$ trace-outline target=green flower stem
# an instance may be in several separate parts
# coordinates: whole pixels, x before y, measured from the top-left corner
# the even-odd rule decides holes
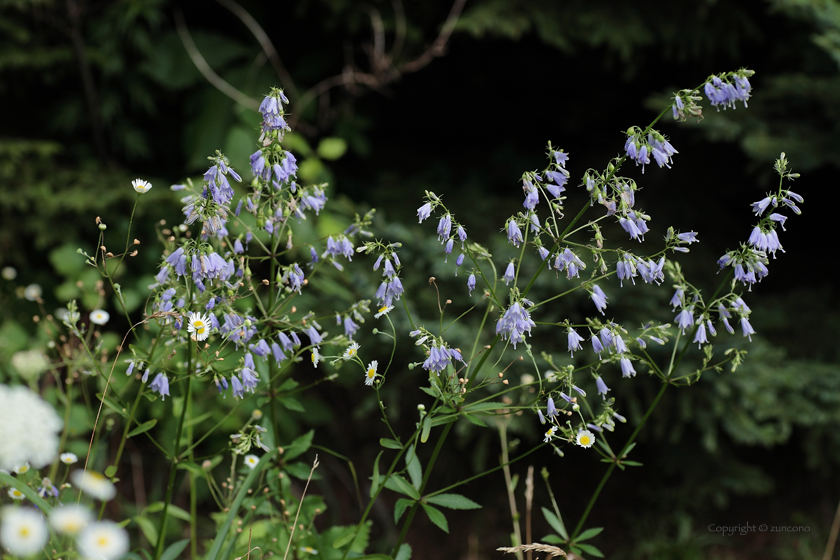
[[[198,554],[197,521],[198,521],[197,510],[197,487],[195,474],[189,469],[187,475],[189,480],[190,498],[190,542],[191,558],[197,558]],[[193,401],[191,391],[188,391],[186,397],[187,400],[185,404],[188,416],[193,419],[192,408]],[[189,445],[193,440],[193,435],[194,423],[190,421],[187,425],[187,439]],[[195,456],[191,445],[188,454],[189,461],[194,462]]]
[[[407,449],[406,446],[397,453],[397,454],[386,473],[382,478],[382,482],[373,496],[368,503],[356,527],[355,535],[345,549],[343,554],[340,560],[345,560],[350,550],[352,543],[365,521],[378,497],[385,488],[384,481],[386,481],[394,471],[400,459]],[[409,439],[414,439],[419,432],[419,427]]]
[[[191,389],[193,342],[189,340],[187,351],[188,356],[187,365],[187,373],[186,380],[183,392],[184,400],[180,417],[177,426],[174,445],[174,450],[167,487],[162,509],[158,535],[158,540],[155,548],[154,559],[158,560],[161,556],[165,542],[165,533],[168,510],[172,497],[180,452],[181,437],[185,421],[187,414],[189,395]]]
[[[128,434],[142,395],[144,387],[142,385],[138,391],[133,404],[130,410],[128,418],[125,425],[123,433],[117,452],[111,465],[118,466],[123,452],[125,444],[128,438]]]
[[[502,469],[509,465],[519,461],[540,449],[546,445],[545,443],[540,443],[540,444],[532,448],[518,457],[510,460],[506,463],[502,463],[494,467],[446,487],[436,491],[426,494],[425,497],[429,497],[444,493],[463,485]]]
[[[585,510],[570,537],[573,541],[580,532],[593,506],[599,495],[615,468],[617,463],[613,462],[604,474],[599,484],[590,499]],[[654,400],[651,404],[640,422],[623,447],[621,453],[618,455],[617,460],[624,456],[628,447],[633,442],[650,415],[658,404],[668,386],[668,383],[663,383],[661,388]]]
[[[450,421],[445,427],[439,437],[430,459],[425,468],[425,470],[418,493],[422,496],[440,451],[454,423]],[[391,555],[395,556],[407,533],[416,512],[419,506],[419,501],[415,501],[408,512],[400,534],[396,543],[393,548]]]
[[[277,387],[278,377],[275,373],[276,365],[274,360],[269,358],[268,362],[269,370],[269,379],[270,391],[269,395],[270,401],[270,416],[271,420],[274,445],[279,446],[278,412]],[[274,239],[274,233],[272,232],[269,245],[273,248],[270,257],[269,298],[268,309],[273,311],[275,302],[275,293],[276,259],[274,255],[275,248]],[[268,316],[265,316],[266,320],[270,320]]]
[[[65,399],[65,407],[64,424],[58,448],[59,452],[63,451],[68,437],[70,416],[72,400],[72,391],[73,381],[68,371],[68,383],[66,384]],[[50,480],[55,480],[60,460],[56,460],[51,467],[50,474]]]

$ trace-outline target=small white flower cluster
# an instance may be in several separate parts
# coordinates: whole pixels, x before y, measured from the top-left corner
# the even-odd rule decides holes
[[[64,424],[51,406],[40,398],[36,393],[25,387],[19,386],[12,387],[0,384],[0,469],[10,471],[28,462],[35,468],[41,468],[52,462],[57,454],[59,441],[58,434]]]

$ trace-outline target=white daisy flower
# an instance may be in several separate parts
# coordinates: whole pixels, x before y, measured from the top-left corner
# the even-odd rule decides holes
[[[369,386],[372,385],[377,375],[378,361],[373,359],[368,365],[366,372],[365,384]]]
[[[138,178],[132,181],[132,185],[135,191],[142,194],[148,192],[152,188],[152,184],[147,181]]]
[[[0,271],[0,275],[4,279],[9,281],[14,280],[17,276],[17,270],[10,266],[6,266]]]
[[[378,319],[379,318],[384,315],[386,315],[395,307],[393,306],[387,306],[387,305],[379,308],[378,312],[373,316]]]
[[[90,321],[95,324],[100,325],[105,325],[109,321],[110,317],[109,313],[101,309],[97,309],[90,313]]]
[[[245,465],[252,469],[256,467],[259,462],[259,457],[253,454],[249,454],[244,457],[244,461]]]
[[[346,361],[355,357],[360,346],[358,343],[354,342],[345,350],[343,357]]]
[[[33,555],[41,551],[47,541],[49,534],[46,524],[41,513],[33,508],[5,507],[0,515],[2,522],[0,526],[0,544],[8,550],[14,557],[25,557]]]
[[[40,398],[35,392],[24,386],[10,387],[0,383],[0,469],[8,471],[14,470],[25,463],[29,463],[35,468],[41,468],[52,462],[57,455],[59,441],[58,432],[62,429],[63,422],[51,406]]]
[[[55,508],[49,515],[50,524],[55,531],[61,534],[71,535],[75,535],[82,531],[93,519],[93,515],[89,508],[76,504],[70,504]]]
[[[582,430],[577,433],[576,439],[576,444],[582,447],[587,448],[592,446],[595,440],[594,434],[588,430]]]
[[[209,336],[211,327],[210,322],[207,316],[197,312],[193,312],[189,314],[189,323],[187,329],[189,333],[193,334],[192,338],[195,340],[200,341],[206,340]]]
[[[67,452],[61,454],[60,457],[61,462],[66,463],[64,464],[70,465],[78,462],[78,457],[73,453]]]
[[[74,484],[87,494],[101,501],[107,501],[112,499],[116,494],[116,488],[105,476],[97,472],[93,471],[76,470],[71,473],[71,478]]]
[[[317,347],[312,348],[311,357],[311,362],[316,369],[321,359],[321,356]]]
[[[544,442],[550,442],[554,436],[557,430],[556,426],[551,426],[545,434]]]
[[[80,553],[83,557],[100,560],[114,560],[123,556],[128,550],[129,542],[127,532],[112,521],[100,521],[89,524],[80,534],[77,541]]]
[[[299,551],[314,555],[318,554],[318,550],[308,546],[301,546]]]
[[[8,492],[9,497],[10,497],[15,500],[21,500],[26,499],[24,495],[21,491],[16,488],[10,488]]]
[[[15,466],[13,470],[17,474],[23,474],[29,471],[30,470],[30,466],[29,462],[25,462],[23,463]]]

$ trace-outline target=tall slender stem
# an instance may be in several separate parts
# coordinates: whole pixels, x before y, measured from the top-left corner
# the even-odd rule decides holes
[[[189,395],[191,388],[193,343],[190,339],[188,343],[187,377],[184,386],[183,394],[184,400],[176,431],[173,458],[170,468],[169,478],[161,514],[158,539],[155,550],[154,559],[158,560],[162,554],[165,541],[165,532],[168,513],[168,507],[170,503],[174,489],[175,478],[177,473],[177,464],[179,461],[181,438],[182,433],[188,408]]]
[[[591,510],[601,491],[615,468],[617,463],[613,462],[603,476],[598,486],[589,501],[586,508],[570,538],[574,539],[580,532]],[[649,407],[639,424],[626,442],[618,456],[614,459],[617,461],[623,457],[631,443],[633,442],[650,415],[658,404],[668,386],[668,383],[663,383],[659,392]]]

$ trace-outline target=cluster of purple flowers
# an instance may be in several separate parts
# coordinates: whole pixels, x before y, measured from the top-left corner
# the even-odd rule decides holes
[[[641,275],[646,284],[655,283],[659,286],[664,280],[664,270],[665,258],[661,257],[657,263],[652,260],[645,261],[629,253],[624,253],[622,257],[616,262],[616,271],[622,287],[624,279],[630,279],[635,285],[635,277]]]
[[[265,135],[275,131],[282,136],[283,131],[290,130],[284,118],[285,112],[282,104],[288,104],[289,100],[281,89],[273,88],[270,94],[266,96],[260,105],[259,110],[263,117],[262,130],[263,134],[261,141]]]
[[[293,263],[292,265],[284,267],[282,276],[280,278],[280,284],[288,284],[292,291],[296,291],[300,294],[305,279],[303,271],[297,263]]]
[[[445,369],[454,359],[466,364],[460,352],[456,349],[448,348],[444,342],[436,343],[429,349],[429,354],[422,366],[426,370],[437,374]]]
[[[607,297],[601,288],[597,285],[592,285],[592,291],[590,296],[598,311],[604,316],[604,310],[607,306]]]
[[[627,157],[636,162],[636,165],[642,165],[642,172],[644,172],[644,166],[650,163],[650,156],[653,156],[654,160],[660,168],[665,167],[669,168],[673,162],[672,156],[678,152],[662,134],[654,130],[648,133],[646,139],[642,136],[642,132],[635,126],[628,130],[624,148]]]
[[[222,336],[233,342],[238,346],[245,346],[257,332],[256,319],[249,316],[244,318],[234,312],[230,312],[223,315],[224,323],[220,325],[219,330]]]
[[[300,218],[305,219],[301,206],[308,210],[314,210],[317,216],[319,213],[322,208],[323,209],[327,201],[324,189],[318,186],[311,186],[301,192],[300,203],[296,206],[295,211]]]
[[[587,267],[585,263],[572,251],[568,247],[558,254],[553,265],[559,272],[565,270],[568,279],[579,277],[579,272]]]
[[[274,151],[270,151],[267,160],[264,148],[260,149],[250,156],[251,169],[254,176],[262,178],[266,182],[271,181],[276,189],[282,189],[282,184],[289,181],[292,176],[296,176],[297,169],[298,169],[295,156],[290,151],[281,151],[279,156],[273,156]],[[276,163],[271,164],[269,160],[274,160]]]
[[[338,235],[338,241],[334,240],[332,236],[328,236],[326,251],[322,254],[322,258],[328,255],[335,257],[340,255],[345,257],[351,262],[354,251],[354,246],[345,235]]]
[[[712,75],[706,83],[704,87],[704,92],[711,104],[719,110],[720,106],[735,108],[735,101],[742,101],[745,107],[750,96],[751,86],[745,71],[742,75],[732,75],[731,78],[734,82],[733,85],[726,76],[722,79],[718,76]]]
[[[632,211],[627,213],[626,217],[619,217],[619,223],[624,230],[630,235],[631,239],[637,240],[641,243],[644,239],[644,234],[649,231],[645,218],[643,214]]]
[[[232,168],[228,167],[224,157],[219,154],[215,159],[215,164],[208,169],[203,176],[206,183],[202,196],[205,199],[210,198],[219,205],[229,206],[233,196],[234,192],[227,179],[228,173],[236,182],[241,182],[241,178]]]
[[[509,340],[515,349],[518,342],[523,342],[526,331],[530,335],[531,328],[536,326],[535,322],[530,318],[529,312],[525,309],[524,305],[532,305],[530,301],[526,300],[522,300],[522,304],[517,300],[508,308],[504,312],[502,316],[498,321],[496,327],[496,334],[501,336],[503,340]]]

